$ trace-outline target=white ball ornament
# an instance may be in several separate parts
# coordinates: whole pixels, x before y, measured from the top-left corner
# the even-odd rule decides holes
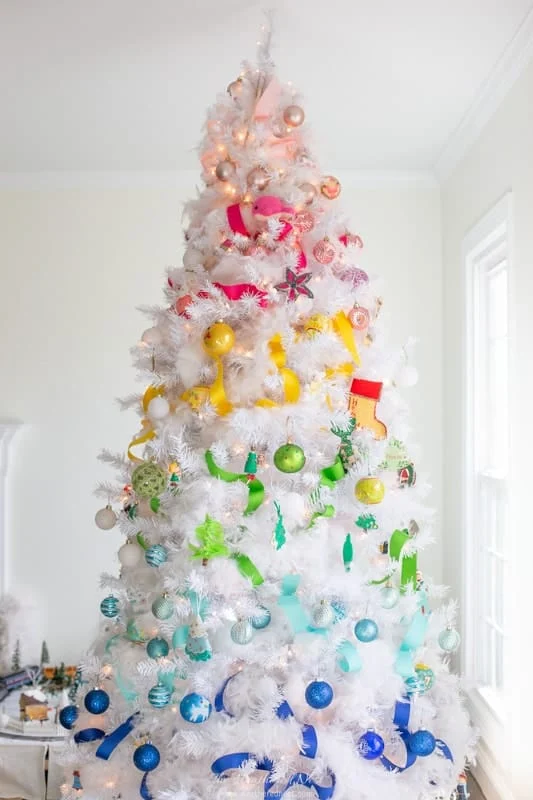
[[[157,421],[162,420],[168,416],[170,409],[169,403],[165,397],[160,396],[156,396],[148,403],[147,414],[151,421]]]
[[[135,568],[140,564],[143,557],[143,550],[139,545],[133,542],[127,542],[118,549],[118,559],[122,566],[126,568]]]
[[[398,387],[405,388],[411,387],[417,384],[418,380],[418,371],[413,365],[405,364],[399,370],[394,382]]]
[[[185,252],[183,258],[183,264],[186,269],[192,269],[202,264],[204,257],[203,253],[195,247],[188,247]]]
[[[95,518],[95,522],[98,528],[102,530],[111,530],[115,525],[117,521],[117,516],[109,504],[105,507],[96,512]]]
[[[157,327],[153,327],[144,331],[142,335],[141,340],[146,346],[156,347],[160,345],[163,339],[161,332]]]

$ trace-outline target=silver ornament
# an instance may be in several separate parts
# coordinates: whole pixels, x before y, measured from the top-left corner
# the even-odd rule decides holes
[[[230,633],[232,640],[237,644],[243,645],[247,644],[251,641],[253,634],[253,629],[249,620],[243,619],[235,623],[232,627]]]
[[[117,516],[109,504],[105,507],[96,512],[95,518],[95,522],[98,528],[102,530],[108,530],[112,529],[115,525],[117,521]]]
[[[439,634],[438,640],[440,648],[447,652],[455,652],[459,647],[462,640],[458,631],[450,627],[448,627]]]
[[[215,173],[217,178],[221,181],[225,182],[230,180],[234,173],[235,169],[233,163],[227,160],[223,160],[218,163],[216,167]]]
[[[290,105],[284,110],[283,115],[284,122],[291,127],[298,127],[303,124],[305,117],[305,111],[299,106],[294,104]]]
[[[381,591],[381,606],[386,609],[392,609],[397,603],[399,599],[399,593],[395,586],[385,586]]]
[[[326,601],[321,601],[319,605],[313,610],[312,615],[314,625],[318,628],[327,628],[332,624],[335,618],[335,614],[330,604]]]

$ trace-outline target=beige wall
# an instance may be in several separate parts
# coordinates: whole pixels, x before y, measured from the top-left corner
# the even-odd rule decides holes
[[[133,413],[120,414],[112,399],[136,389],[128,351],[147,325],[134,306],[159,302],[164,266],[179,262],[181,203],[194,191],[194,178],[186,173],[175,188],[168,181],[154,186],[130,180],[130,188],[109,188],[110,179],[93,177],[90,187],[73,188],[78,178],[64,179],[72,188],[0,190],[2,298],[1,330],[3,391],[0,402],[0,418],[16,417],[29,425],[15,441],[9,492],[11,506],[8,561],[8,586],[25,594],[25,586],[43,607],[45,635],[53,658],[75,659],[90,640],[99,614],[98,576],[102,570],[117,570],[116,551],[121,541],[117,532],[102,533],[93,525],[93,515],[101,503],[91,495],[95,483],[113,474],[95,460],[100,447],[122,452],[138,422]],[[345,207],[366,243],[363,265],[385,278],[385,308],[394,342],[413,335],[421,339],[416,358],[421,376],[419,386],[409,391],[413,406],[414,437],[423,451],[418,467],[431,475],[435,489],[430,501],[440,512],[441,484],[441,273],[438,187],[401,182],[364,188],[343,175]],[[441,580],[440,542],[422,559],[428,573]]]
[[[462,535],[460,496],[464,405],[464,279],[460,245],[466,233],[507,191],[513,190],[514,251],[511,276],[511,441],[512,533],[515,540],[509,544],[513,563],[512,588],[507,597],[512,626],[507,646],[513,648],[511,661],[514,672],[510,679],[511,699],[507,715],[509,726],[499,755],[508,772],[506,800],[513,790],[517,800],[530,800],[533,796],[533,761],[531,757],[530,734],[533,717],[533,694],[531,690],[531,566],[533,559],[532,517],[529,502],[531,495],[531,414],[533,313],[533,62],[515,85],[476,143],[442,187],[443,274],[444,279],[444,394],[445,445],[444,450],[444,579],[460,595]]]

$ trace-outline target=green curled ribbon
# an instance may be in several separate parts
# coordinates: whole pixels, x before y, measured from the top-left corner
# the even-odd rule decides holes
[[[389,555],[392,561],[401,562],[400,581],[401,591],[405,592],[409,586],[416,590],[417,578],[416,579],[417,570],[417,553],[402,556],[403,549],[407,543],[412,538],[407,529],[394,531],[389,542]],[[392,577],[392,573],[378,581],[372,581],[372,585],[378,585],[386,583]]]
[[[235,561],[240,573],[250,581],[254,587],[262,584],[264,580],[260,572],[248,556],[239,552],[232,552],[225,541],[223,525],[207,516],[205,522],[196,529],[196,534],[201,546],[189,545],[192,554],[192,558],[206,560],[217,557],[226,557]]]
[[[234,473],[220,468],[216,463],[210,449],[205,452],[205,458],[209,473],[214,477],[229,483],[239,481],[247,485],[249,492],[249,496],[247,505],[244,511],[244,515],[249,515],[259,508],[263,501],[265,493],[264,486],[255,476],[253,473]]]
[[[320,473],[320,483],[318,488],[311,497],[313,502],[318,502],[320,499],[320,487],[325,486],[329,488],[334,488],[335,483],[345,477],[345,470],[339,454],[333,464],[322,469]],[[308,528],[313,527],[317,519],[322,517],[329,518],[334,516],[335,512],[335,507],[330,504],[326,504],[322,510],[313,513]]]

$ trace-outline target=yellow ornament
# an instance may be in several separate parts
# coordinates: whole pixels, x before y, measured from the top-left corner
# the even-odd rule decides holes
[[[355,497],[361,502],[367,505],[379,504],[383,499],[385,494],[385,484],[377,477],[368,476],[359,480],[355,487]]]
[[[332,323],[330,318],[323,314],[315,314],[308,318],[304,323],[304,329],[305,333],[308,337],[312,337],[319,333],[329,332],[332,328]]]
[[[205,331],[203,337],[203,345],[206,352],[213,357],[219,357],[225,355],[231,351],[235,342],[235,334],[232,328],[224,322],[216,322]]]

